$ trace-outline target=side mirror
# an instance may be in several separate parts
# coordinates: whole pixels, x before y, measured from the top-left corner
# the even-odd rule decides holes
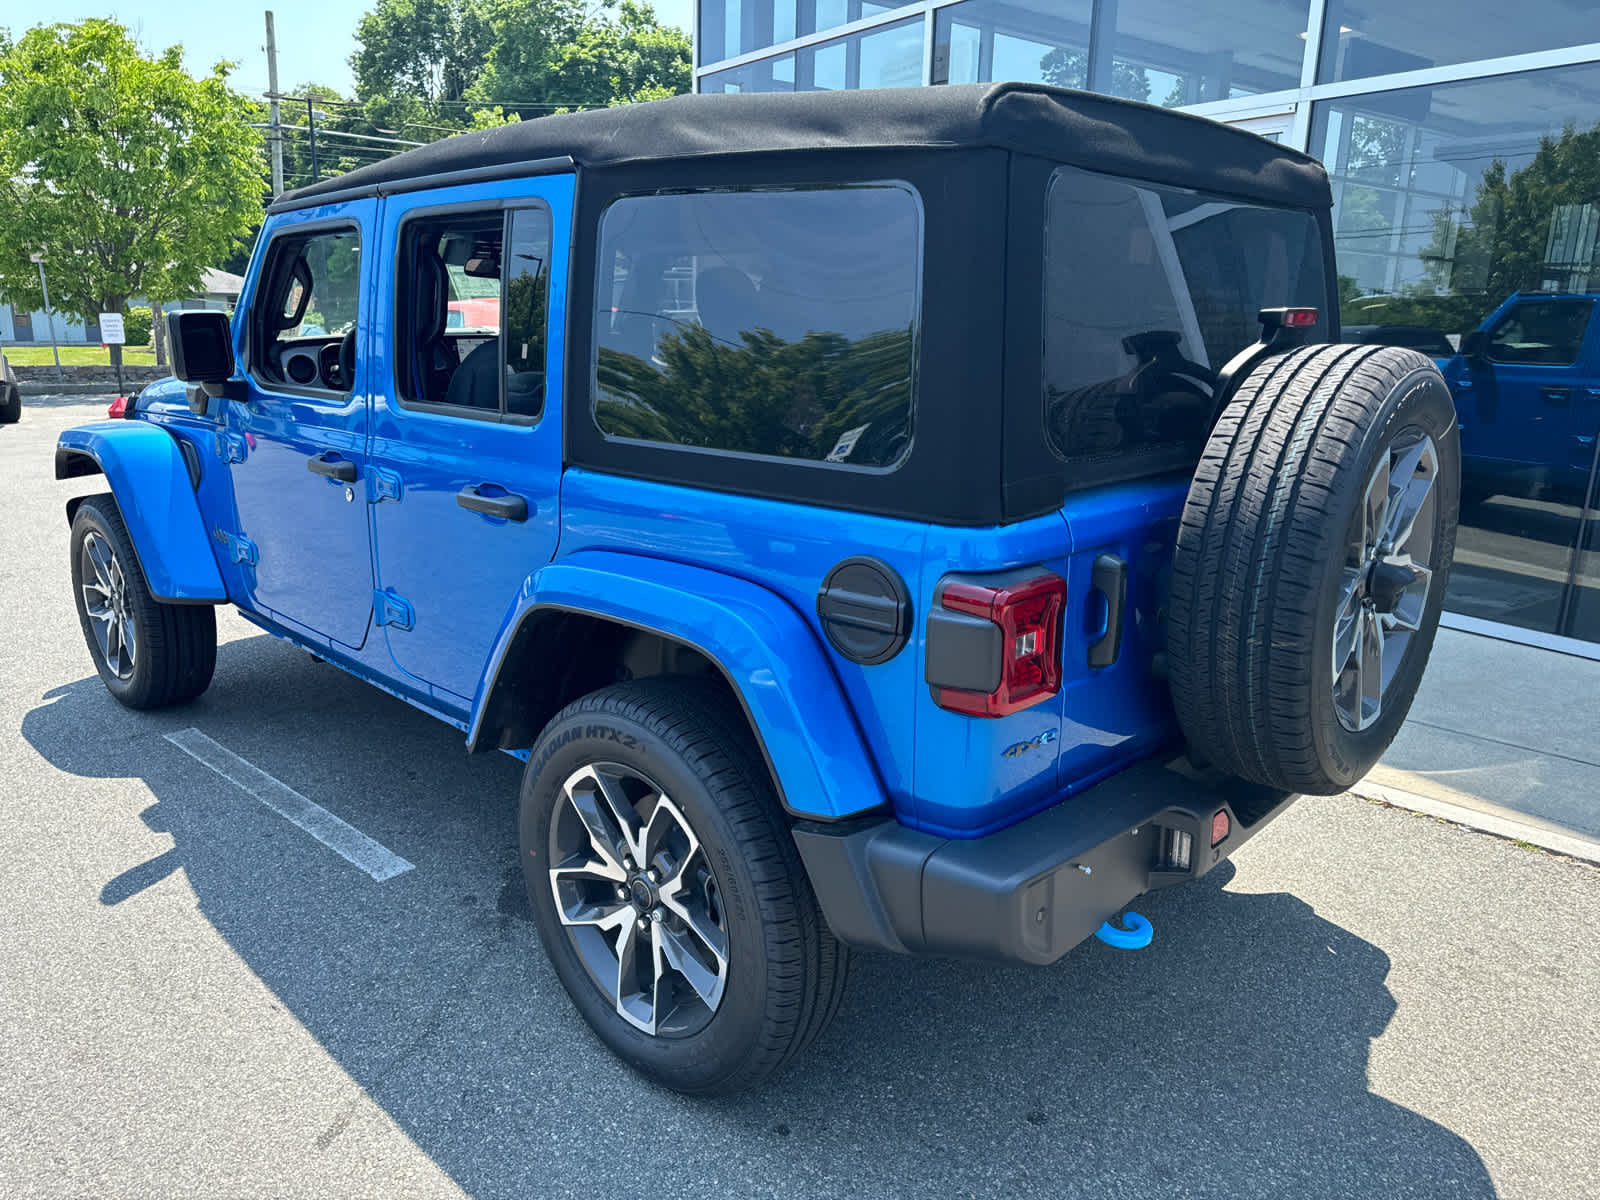
[[[200,386],[208,395],[220,396],[235,370],[230,320],[227,314],[214,310],[177,311],[168,315],[168,329],[174,375],[184,382]]]
[[[1480,330],[1476,330],[1463,335],[1460,346],[1460,354],[1466,359],[1481,359],[1485,357],[1488,346],[1487,334]]]

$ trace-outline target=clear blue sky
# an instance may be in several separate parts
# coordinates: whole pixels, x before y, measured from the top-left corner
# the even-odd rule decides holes
[[[280,86],[287,88],[312,80],[349,92],[353,84],[347,60],[353,49],[353,32],[360,17],[376,0],[274,0],[256,5],[229,0],[101,0],[99,4],[75,0],[0,0],[0,22],[16,35],[32,25],[76,21],[95,16],[110,17],[130,27],[147,50],[163,50],[174,43],[184,46],[186,65],[194,72],[204,71],[221,58],[237,62],[233,86],[252,95],[267,90],[263,13],[270,7],[275,13],[278,43]],[[654,7],[662,21],[689,30],[693,0],[655,0]]]

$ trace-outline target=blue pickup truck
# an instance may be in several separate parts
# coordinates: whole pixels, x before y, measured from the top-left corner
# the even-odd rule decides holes
[[[1600,426],[1600,322],[1592,320],[1597,293],[1513,293],[1472,333],[1463,338],[1460,355],[1442,366],[1456,401],[1462,428],[1463,499],[1470,503],[1498,494],[1543,495],[1581,505],[1596,463],[1596,434]]]
[[[469,752],[504,751],[525,759],[518,850],[540,939],[577,1010],[616,1054],[653,1079],[692,1094],[751,1086],[813,1041],[838,1007],[851,954],[861,949],[1049,964],[1089,937],[1140,941],[1149,922],[1115,919],[1137,895],[1202,876],[1304,793],[1346,789],[1376,761],[1404,719],[1432,645],[1455,533],[1460,444],[1450,394],[1432,361],[1404,347],[1338,344],[1328,178],[1312,159],[1209,121],[1101,96],[1008,84],[828,94],[701,96],[544,119],[447,140],[282,197],[268,211],[235,317],[188,311],[170,319],[177,378],[146,388],[122,418],[66,431],[57,445],[57,477],[104,475],[109,491],[69,501],[73,590],[90,655],[111,694],[136,709],[186,702],[212,681],[217,604],[461,729]]]

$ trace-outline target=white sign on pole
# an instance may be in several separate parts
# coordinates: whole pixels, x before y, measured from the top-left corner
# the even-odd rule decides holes
[[[35,264],[42,264],[46,257],[45,252],[41,251],[30,252],[29,259],[30,263]]]
[[[100,313],[99,318],[100,340],[103,345],[119,345],[126,344],[124,318],[122,314],[114,313]]]

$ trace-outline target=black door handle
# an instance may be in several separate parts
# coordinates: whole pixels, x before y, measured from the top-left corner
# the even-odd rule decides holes
[[[1106,622],[1104,631],[1088,648],[1087,662],[1091,669],[1100,669],[1111,666],[1119,657],[1123,635],[1128,566],[1126,561],[1116,555],[1102,554],[1095,559],[1091,574],[1091,589],[1104,595],[1106,599]]]
[[[335,456],[337,452],[327,451],[307,459],[307,467],[311,472],[343,482],[354,482],[357,478],[357,468],[354,462]]]
[[[457,493],[457,502],[459,506],[470,511],[518,522],[525,521],[529,514],[529,504],[525,498],[516,494],[485,495],[479,489],[493,485],[469,485]]]

